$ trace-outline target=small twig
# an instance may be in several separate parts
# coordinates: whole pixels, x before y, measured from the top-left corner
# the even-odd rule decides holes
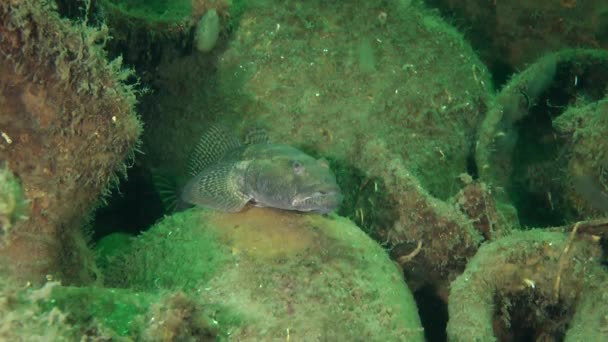
[[[554,286],[554,293],[556,303],[559,299],[559,294],[561,282],[561,275],[566,263],[567,255],[570,250],[571,246],[579,228],[583,222],[577,222],[572,229],[569,238],[563,251],[560,257],[558,264],[558,271]]]
[[[422,240],[419,240],[417,246],[413,251],[406,255],[398,257],[397,260],[400,265],[402,265],[409,262],[415,257],[419,254],[422,248]]]
[[[561,226],[557,227],[549,228],[546,230],[551,231],[566,232],[571,231],[578,225],[577,231],[581,234],[585,234],[603,237],[608,238],[608,219],[599,219],[595,220],[585,221],[580,221],[572,225]]]

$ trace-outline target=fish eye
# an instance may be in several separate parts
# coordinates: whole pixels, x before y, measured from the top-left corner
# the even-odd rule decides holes
[[[292,166],[294,173],[299,174],[303,171],[304,168],[302,164],[298,161],[293,161],[292,164]]]

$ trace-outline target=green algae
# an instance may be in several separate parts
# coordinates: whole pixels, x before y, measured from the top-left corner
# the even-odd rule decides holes
[[[26,219],[26,202],[24,197],[23,190],[19,182],[7,166],[0,165],[0,246],[2,246],[4,242],[8,237],[11,230],[17,221]]]
[[[117,289],[109,289],[90,287],[71,287],[55,286],[47,299],[40,304],[43,309],[49,311],[56,308],[69,315],[71,323],[80,330],[89,325],[97,324],[119,336],[134,336],[142,326],[143,320],[141,316],[147,312],[151,305],[159,300],[158,295],[143,293],[137,293],[129,290]]]
[[[161,221],[154,228],[144,233],[128,245],[125,255],[121,256],[115,254],[109,270],[105,274],[106,284],[115,287],[121,287],[142,290],[166,289],[173,290],[195,290],[209,279],[216,273],[218,268],[226,262],[226,247],[221,245],[215,232],[203,229],[205,226],[204,222],[199,222],[189,214],[177,214]]]
[[[151,22],[161,22],[176,23],[181,22],[190,17],[192,9],[191,1],[187,0],[106,0],[102,0],[104,6],[108,6],[119,10],[123,13],[139,19],[144,19]]]
[[[605,271],[598,261],[600,247],[583,240],[569,241],[568,236],[562,233],[537,230],[519,231],[500,239],[483,245],[468,263],[465,271],[452,282],[449,299],[449,321],[447,329],[448,339],[452,341],[488,341],[505,340],[508,336],[517,341],[528,328],[537,334],[560,340],[566,336],[566,341],[581,341],[580,336],[598,336],[591,339],[604,340],[605,333],[599,328],[606,316],[605,304],[606,300],[602,286],[608,280]],[[599,308],[589,305],[594,299]]]
[[[202,308],[222,308],[223,315],[214,316],[219,329],[234,338],[310,338],[317,336],[324,338],[352,337],[387,338],[407,337],[416,340],[422,340],[422,331],[413,298],[409,292],[398,269],[380,247],[349,221],[338,217],[325,218],[320,216],[253,208],[237,214],[218,214],[201,210],[192,210],[167,217],[137,239],[124,254],[112,262],[105,272],[106,285],[154,293],[182,291],[195,298]]]

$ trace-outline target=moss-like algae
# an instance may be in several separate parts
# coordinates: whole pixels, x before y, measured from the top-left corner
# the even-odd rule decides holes
[[[86,26],[86,22],[73,22],[59,17],[50,3],[30,0],[11,0],[0,2],[0,106],[4,114],[0,117],[3,135],[13,142],[0,149],[0,159],[7,160],[10,168],[20,179],[30,204],[27,220],[15,224],[10,243],[0,249],[0,257],[12,270],[12,275],[25,281],[40,282],[49,274],[64,281],[75,282],[89,282],[94,280],[94,268],[91,254],[87,249],[80,227],[85,218],[99,202],[99,196],[107,193],[111,186],[126,169],[125,159],[133,156],[142,127],[134,108],[137,96],[133,84],[127,84],[127,79],[133,76],[130,70],[122,68],[120,58],[109,62],[102,48],[108,37],[107,27],[94,28]]]
[[[0,246],[3,245],[14,225],[20,220],[27,219],[26,214],[26,203],[21,185],[7,166],[0,165]]]
[[[571,341],[580,341],[576,336],[595,336],[594,340],[603,340],[599,327],[607,310],[595,310],[589,306],[589,300],[600,299],[599,305],[605,307],[605,298],[601,284],[606,283],[606,274],[598,262],[599,248],[586,241],[569,242],[566,234],[537,230],[513,233],[513,234],[482,246],[468,264],[466,270],[452,283],[449,300],[449,320],[447,332],[450,341],[475,341],[520,340],[528,333],[560,340],[566,336],[576,337]],[[571,320],[585,323],[583,327],[578,327],[572,334],[566,330],[577,325],[569,324]]]
[[[233,214],[222,214],[199,210],[192,210],[168,217],[136,240],[132,247],[106,269],[108,285],[150,291],[184,291],[195,296],[203,307],[221,307],[231,313],[228,317],[241,317],[224,322],[217,318],[219,330],[228,332],[232,339],[253,339],[370,338],[388,340],[407,338],[411,340],[422,340],[422,332],[412,295],[408,291],[398,270],[381,248],[356,227],[345,220],[337,217],[328,218],[269,209],[252,208],[241,213]]]
[[[166,22],[172,24],[180,23],[188,19],[191,14],[192,6],[192,1],[186,0],[179,0],[177,1],[171,0],[101,0],[104,4],[101,6],[114,6],[126,14],[152,22]]]

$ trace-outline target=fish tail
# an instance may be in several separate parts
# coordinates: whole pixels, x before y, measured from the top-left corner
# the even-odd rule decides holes
[[[151,172],[152,182],[155,189],[161,200],[165,213],[171,213],[175,212],[180,204],[179,193],[179,188],[176,181],[175,177],[171,177],[165,172],[161,170],[156,168],[152,168],[150,172]]]

